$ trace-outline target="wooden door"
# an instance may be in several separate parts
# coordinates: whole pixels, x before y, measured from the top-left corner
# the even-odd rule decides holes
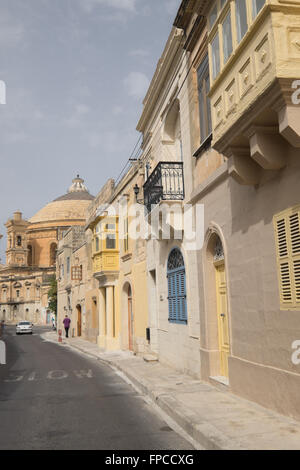
[[[129,350],[133,351],[133,317],[132,298],[131,289],[129,286],[128,291],[128,330],[129,346]]]
[[[218,330],[219,340],[220,362],[220,375],[228,378],[228,358],[230,350],[229,327],[228,315],[227,298],[227,287],[226,280],[225,267],[224,262],[216,267],[217,301]]]
[[[82,332],[82,326],[81,328],[82,323],[81,312],[81,307],[79,307],[81,306],[77,307],[78,314],[77,323],[77,332],[78,336],[81,336]]]

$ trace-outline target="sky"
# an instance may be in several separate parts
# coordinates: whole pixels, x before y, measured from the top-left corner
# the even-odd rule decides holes
[[[49,202],[66,192],[77,173],[83,178],[90,192],[95,196],[109,177],[116,178],[130,156],[139,136],[136,126],[142,111],[142,102],[168,37],[181,0],[0,0],[0,81],[6,84],[6,104],[0,104],[0,234],[6,235],[4,224],[16,210],[20,210],[25,218],[29,218]],[[6,243],[5,237],[0,242],[0,257],[4,264]]]

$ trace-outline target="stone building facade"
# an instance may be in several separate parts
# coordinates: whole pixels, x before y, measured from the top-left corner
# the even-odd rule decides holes
[[[62,233],[71,226],[85,223],[85,210],[93,198],[88,192],[82,179],[78,177],[73,180],[71,187],[66,194],[49,203],[29,220],[23,219],[21,212],[15,212],[14,217],[6,222],[7,236],[6,265],[0,269],[0,317],[9,323],[15,323],[21,320],[28,320],[34,323],[45,324],[50,323],[52,315],[48,306],[48,294],[51,278],[55,276],[56,256],[57,245]]]
[[[148,290],[155,295],[150,295],[151,345],[157,352],[161,361],[279,412],[299,419],[300,403],[299,399],[300,371],[294,356],[294,344],[300,339],[299,264],[300,216],[298,186],[299,175],[300,117],[299,83],[300,57],[296,39],[300,23],[300,1],[262,0],[184,0],[180,6],[165,50],[144,101],[144,109],[138,127],[144,137],[143,156],[152,155],[156,164],[144,184],[145,204],[152,200],[159,210],[169,195],[169,205],[173,207],[180,192],[182,204],[192,206],[195,221],[198,208],[203,206],[204,216],[197,230],[203,234],[203,243],[195,250],[171,235],[169,241],[161,239],[147,242]],[[184,180],[176,188],[185,190],[169,192],[163,182],[158,198],[157,188],[166,169]]]

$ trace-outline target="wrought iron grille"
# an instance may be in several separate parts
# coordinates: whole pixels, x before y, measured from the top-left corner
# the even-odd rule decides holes
[[[160,162],[153,171],[143,186],[144,192],[144,203],[149,213],[152,205],[157,205],[162,200],[184,200],[184,187],[183,162]]]

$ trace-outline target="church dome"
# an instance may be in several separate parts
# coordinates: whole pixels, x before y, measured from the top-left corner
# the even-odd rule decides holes
[[[94,198],[88,191],[88,190],[84,184],[84,180],[78,176],[74,180],[73,178],[72,184],[68,190],[67,193],[57,198],[48,204],[35,214],[29,221],[32,224],[51,222],[60,222],[64,225],[67,225],[63,222],[72,221],[77,222],[84,222],[86,210]]]

